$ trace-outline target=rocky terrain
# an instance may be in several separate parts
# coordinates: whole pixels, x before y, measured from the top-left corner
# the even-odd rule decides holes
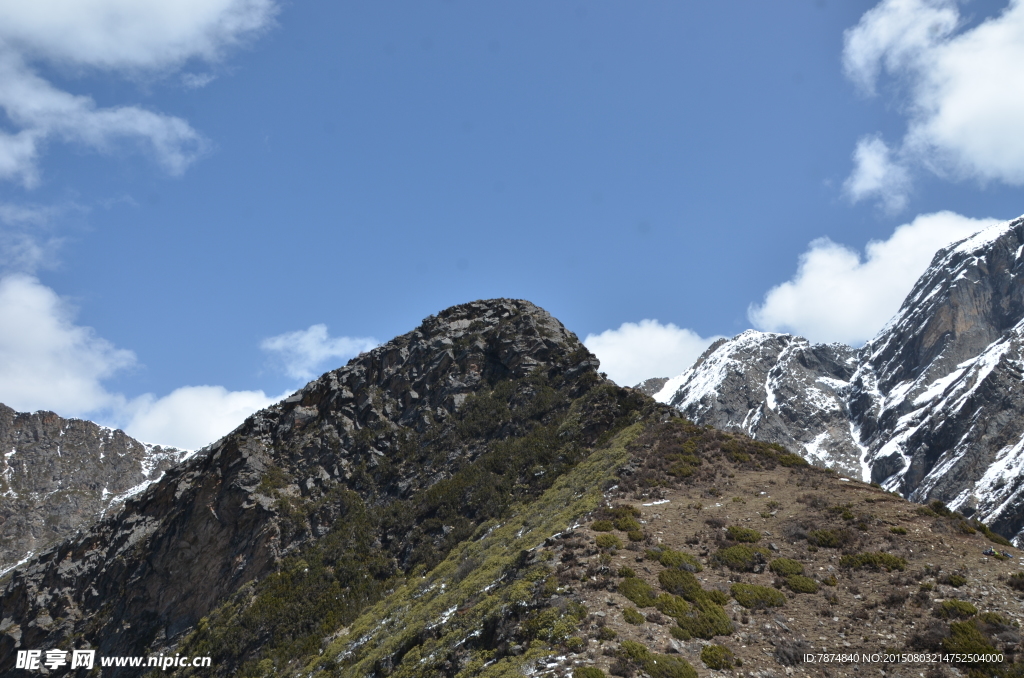
[[[711,346],[688,372],[668,381],[655,397],[678,408],[689,419],[796,449],[813,462],[897,492],[916,502],[942,501],[967,515],[977,516],[1000,532],[1020,540],[1024,534],[1024,388],[1022,350],[1024,323],[1024,218],[993,227],[938,252],[891,322],[860,350],[837,344],[817,345],[790,335],[750,331]]]
[[[544,311],[524,301],[494,300],[452,307],[408,333],[324,375],[178,466],[94,526],[48,549],[6,576],[0,596],[0,676],[31,675],[14,667],[17,650],[91,648],[102,658],[119,655],[209,656],[211,667],[152,670],[147,675],[472,677],[535,676],[693,678],[728,671],[747,676],[856,675],[876,669],[893,676],[1020,675],[1021,555],[987,527],[937,503],[925,506],[816,467],[782,447],[687,422],[676,410],[600,377],[597,361],[575,337]],[[803,654],[884,652],[949,654],[936,665],[912,657],[875,663],[806,663]],[[109,667],[74,675],[134,676],[145,670]]]
[[[939,504],[919,506],[878,488],[812,466],[782,448],[659,415],[657,410],[609,439],[536,498],[482,524],[433,568],[412,571],[350,623],[337,623],[307,636],[305,655],[267,657],[243,670],[241,675],[330,676],[483,676],[708,678],[725,675],[779,678],[789,675],[828,676],[1017,676],[1023,668],[1020,628],[1024,579],[1019,552],[986,528]],[[261,604],[260,595],[220,606],[175,650],[214,656],[252,616],[245,611]],[[181,669],[179,675],[208,675]]]
[[[270,675],[316,649],[324,637],[347,625],[406,578],[434,570],[456,546],[478,536],[481,524],[500,519],[554,487],[616,431],[646,418],[669,417],[675,413],[634,391],[617,387],[597,374],[598,362],[563,325],[529,302],[496,300],[458,306],[425,320],[422,326],[317,379],[283,402],[254,415],[233,433],[165,473],[161,480],[126,501],[124,509],[40,554],[8,575],[0,599],[0,675],[11,675],[16,649],[90,646],[108,657],[199,647],[216,656],[220,675]],[[128,668],[109,675],[133,675]]]
[[[186,451],[144,444],[117,430],[106,428],[85,420],[62,418],[51,412],[19,413],[0,403],[0,558],[0,577],[22,561],[118,508],[127,497],[142,490],[186,455]]]

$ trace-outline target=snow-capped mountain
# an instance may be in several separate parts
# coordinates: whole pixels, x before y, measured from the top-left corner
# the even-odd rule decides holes
[[[34,553],[92,523],[159,478],[164,471],[187,456],[187,451],[141,443],[123,432],[80,419],[65,419],[51,412],[19,413],[0,403],[0,576]]]
[[[819,465],[883,485],[915,501],[939,500],[1024,542],[1024,332],[1024,217],[994,226],[939,251],[889,324],[860,350],[839,344],[812,344],[800,337],[751,330],[711,346],[690,369],[665,384],[655,397],[678,408],[690,419],[725,429],[741,430],[756,438],[784,444]]]

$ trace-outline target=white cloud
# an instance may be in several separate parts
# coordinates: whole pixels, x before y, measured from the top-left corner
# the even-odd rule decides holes
[[[1024,2],[1012,0],[1003,12],[971,28],[964,28],[956,3],[951,0],[885,0],[864,14],[857,26],[846,31],[843,57],[845,72],[862,91],[873,95],[882,72],[890,75],[895,89],[906,97],[902,109],[908,118],[908,130],[899,147],[900,159],[950,179],[998,180],[1011,185],[1024,185],[1024,68]]]
[[[260,33],[272,23],[278,8],[273,0],[78,0],[0,0],[0,40],[32,58],[46,60],[58,65],[87,66],[100,69],[129,71],[162,69],[178,66],[194,56],[212,62],[221,57],[225,49],[233,47]]]
[[[680,328],[671,323],[663,325],[656,320],[645,319],[637,323],[624,323],[617,329],[610,329],[598,334],[588,334],[583,344],[601,360],[601,369],[607,373],[612,380],[621,385],[632,386],[652,377],[671,377],[682,372],[692,364],[708,346],[720,337],[703,338],[689,329]]]
[[[213,442],[230,432],[256,411],[269,406],[283,397],[269,398],[262,390],[252,391],[230,391],[220,386],[187,386],[176,389],[168,395],[158,399],[149,394],[140,397],[128,404],[125,410],[130,416],[124,430],[130,435],[140,440],[186,449],[196,449]]]
[[[293,379],[310,380],[324,370],[320,369],[330,360],[338,361],[356,356],[379,345],[378,341],[369,337],[330,337],[327,328],[324,324],[315,324],[305,330],[293,331],[265,339],[260,345],[263,350],[274,355],[282,364],[286,374]]]
[[[770,289],[761,305],[752,305],[747,313],[751,321],[759,329],[798,334],[816,342],[841,342],[857,346],[874,335],[897,311],[916,280],[925,270],[938,249],[996,223],[995,219],[973,219],[946,211],[918,216],[910,223],[898,226],[888,240],[868,242],[863,259],[858,251],[824,238],[811,242],[807,251],[801,255],[797,272],[793,279]]]
[[[909,176],[905,167],[893,162],[890,149],[878,135],[870,135],[859,140],[854,156],[855,169],[844,185],[844,189],[849,197],[855,202],[866,198],[877,197],[881,199],[886,211],[893,213],[901,211],[906,205],[910,184]]]
[[[11,275],[0,280],[0,401],[18,410],[52,409],[66,416],[78,416],[117,405],[118,397],[104,390],[101,381],[136,362],[132,352],[116,348],[89,328],[74,325],[72,309],[50,289],[34,278],[23,275]]]
[[[272,22],[278,7],[273,0],[157,0],[141,3],[136,0],[35,0],[31,2],[0,0],[0,106],[15,131],[0,129],[0,179],[15,180],[30,188],[39,182],[39,159],[46,142],[56,140],[79,144],[101,152],[111,152],[126,142],[147,150],[170,173],[179,174],[199,156],[208,143],[183,119],[133,106],[98,107],[91,97],[63,92],[38,75],[32,64],[44,62],[73,76],[87,70],[114,72],[131,77],[162,75],[182,67],[190,58],[214,62],[227,50],[263,32]],[[183,81],[188,87],[208,83],[213,75],[186,77]]]
[[[136,364],[136,356],[130,351],[117,348],[89,328],[74,324],[74,310],[51,289],[29,275],[13,274],[0,279],[0,402],[20,411],[52,410],[63,416],[88,418],[124,428],[129,434],[147,442],[194,449],[214,441],[232,430],[251,414],[283,397],[269,397],[262,391],[231,391],[219,386],[184,386],[161,398],[149,393],[133,399],[107,389],[103,382],[119,372]]]

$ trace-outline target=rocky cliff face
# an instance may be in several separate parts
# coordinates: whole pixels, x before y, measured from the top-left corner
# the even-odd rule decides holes
[[[918,502],[938,500],[992,524],[999,532],[1024,538],[1024,391],[1022,345],[1024,326],[1024,222],[1022,218],[993,227],[938,252],[894,319],[860,350],[840,345],[812,345],[800,337],[750,331],[714,346],[687,372],[670,381],[655,397],[672,404],[693,420],[735,430],[798,450],[815,463],[882,485]]]
[[[28,557],[118,508],[125,498],[142,490],[186,455],[185,451],[140,443],[119,430],[109,429],[84,420],[62,418],[51,412],[19,413],[0,403],[0,560],[0,576]]]
[[[659,407],[642,395],[607,382],[597,372],[598,362],[573,335],[544,311],[525,301],[496,300],[453,307],[408,333],[317,379],[283,402],[253,415],[234,432],[177,467],[88,531],[57,545],[14,571],[0,598],[0,675],[11,670],[15,649],[90,645],[104,655],[137,655],[174,646],[190,630],[192,643],[216,653],[228,674],[265,653],[320,626],[345,625],[392,587],[395,578],[436,565],[454,546],[469,538],[483,522],[500,518],[514,505],[542,493],[587,455],[597,441]],[[215,609],[232,620],[223,632],[195,624]],[[287,604],[289,615],[270,613]]]

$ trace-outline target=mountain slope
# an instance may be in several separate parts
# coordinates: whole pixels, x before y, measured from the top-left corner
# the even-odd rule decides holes
[[[598,361],[561,324],[527,301],[494,300],[455,307],[313,382],[288,399],[249,418],[238,430],[166,474],[162,480],[127,502],[123,510],[14,571],[0,598],[0,673],[10,670],[14,649],[87,643],[104,655],[142,654],[169,647],[231,594],[251,595],[254,584],[280,588],[267,609],[286,601],[296,618],[253,619],[224,649],[223,666],[236,668],[271,652],[288,652],[305,627],[349,621],[410,571],[433,567],[482,523],[505,515],[514,504],[536,497],[588,455],[598,440],[658,409],[654,401],[605,381],[597,372]],[[307,588],[296,588],[290,574],[300,560],[318,576]]]
[[[975,514],[1004,534],[1018,535],[1024,531],[1024,488],[1019,471],[1024,467],[1024,365],[1021,348],[1024,315],[1024,218],[992,227],[938,252],[892,321],[860,350],[838,345],[814,345],[796,336],[749,331],[712,347],[689,371],[668,382],[655,398],[671,404],[696,421],[746,433],[796,449],[816,463],[880,484],[918,502],[941,500],[971,516]]]
[[[0,403],[0,570],[0,577],[21,561],[119,507],[126,497],[141,491],[186,455],[186,451],[140,443],[119,430],[110,429],[81,419],[64,419],[51,412],[19,413]]]

